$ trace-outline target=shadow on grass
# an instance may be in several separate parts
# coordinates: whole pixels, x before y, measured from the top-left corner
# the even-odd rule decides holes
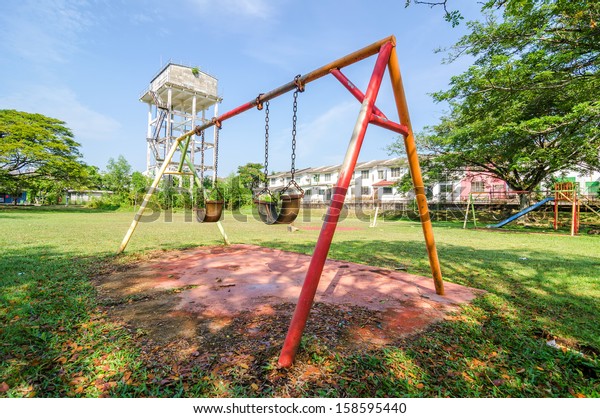
[[[442,270],[446,280],[463,285],[485,290],[498,296],[518,310],[525,320],[531,321],[544,328],[536,331],[569,339],[575,339],[580,348],[600,352],[600,331],[597,326],[600,309],[600,284],[597,279],[600,263],[600,259],[570,256],[567,260],[549,250],[545,252],[527,250],[525,254],[521,251],[507,250],[502,251],[474,249],[466,246],[437,244]],[[408,268],[408,272],[429,277],[430,271],[423,243],[418,242],[354,241],[333,242],[329,258],[350,261],[392,269],[399,267]],[[314,250],[314,244],[299,244],[278,241],[261,243],[261,245],[309,254]]]
[[[322,338],[322,329],[333,329],[343,338],[345,314],[323,306],[313,311],[295,366],[288,370],[276,370],[274,364],[289,317],[289,306],[266,318],[236,318],[219,330],[222,342],[231,336],[232,344],[202,347],[183,364],[167,353],[181,348],[176,344],[157,345],[153,357],[140,357],[140,347],[134,343],[135,336],[100,310],[90,278],[114,268],[115,259],[107,256],[81,257],[58,252],[50,246],[38,246],[17,251],[2,249],[0,292],[0,319],[4,325],[0,334],[0,382],[5,382],[10,389],[0,396],[93,396],[325,396],[340,397],[531,396],[599,396],[598,376],[600,369],[594,357],[583,357],[569,350],[558,350],[546,346],[545,335],[540,335],[540,325],[554,319],[559,332],[568,331],[575,320],[582,322],[585,328],[576,332],[577,341],[597,349],[598,330],[592,312],[598,305],[586,289],[595,286],[582,278],[594,277],[596,266],[593,260],[577,258],[557,263],[551,254],[528,252],[528,260],[520,260],[517,252],[474,251],[468,247],[440,246],[445,274],[456,282],[488,290],[489,294],[464,307],[459,314],[411,338],[396,341],[385,347],[352,352],[344,348],[342,340]],[[410,271],[427,276],[426,257],[421,243],[403,242],[346,241],[334,244],[330,257],[390,268],[407,263]],[[298,245],[280,242],[269,242],[262,245],[306,253],[312,252],[312,245]],[[265,334],[267,343],[258,348],[249,331]],[[581,278],[583,283],[561,286],[570,277]],[[529,261],[529,268],[517,269],[521,261]]]
[[[88,277],[102,270],[108,259],[101,257],[79,257],[57,252],[50,246],[38,246],[17,251],[3,248],[0,266],[2,273],[0,284],[0,319],[2,323],[0,353],[0,382],[4,382],[10,388],[0,396],[26,397],[100,396],[124,383],[118,379],[137,365],[134,350],[128,348],[127,334],[123,328],[106,320],[97,310],[95,299],[95,291]]]
[[[452,320],[430,327],[432,332],[400,344],[403,349],[394,348],[375,355],[362,353],[354,363],[375,361],[381,371],[372,378],[385,387],[378,395],[403,392],[386,392],[399,384],[384,356],[394,352],[415,366],[412,372],[401,366],[398,373],[414,383],[418,376],[440,392],[424,396],[572,396],[581,391],[593,396],[598,396],[600,368],[597,359],[600,348],[600,331],[597,326],[600,309],[598,274],[599,259],[572,256],[566,260],[551,251],[527,251],[525,258],[520,251],[475,250],[467,246],[438,245],[444,276],[456,283],[485,290],[489,293],[463,308],[462,314]],[[430,276],[423,244],[418,242],[343,241],[332,244],[330,258],[350,261],[393,269],[398,266],[407,266],[410,273]],[[314,245],[277,242],[262,242],[262,245],[310,254]],[[361,391],[360,383],[352,381],[348,383],[349,396],[367,396],[368,383]],[[546,340],[557,339],[561,350],[547,347]],[[570,349],[583,351],[589,356],[586,360]],[[553,376],[554,371],[562,375]]]

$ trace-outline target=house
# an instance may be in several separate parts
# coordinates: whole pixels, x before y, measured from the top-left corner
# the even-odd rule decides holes
[[[406,161],[403,157],[383,160],[375,160],[357,163],[350,184],[346,197],[347,202],[367,202],[380,201],[391,202],[409,199],[410,197],[399,192],[395,184],[407,172]],[[318,204],[330,202],[332,195],[332,191],[338,180],[341,165],[332,165],[298,170],[295,173],[295,181],[304,191],[304,197],[303,202],[307,204]],[[291,172],[279,172],[268,176],[270,190],[274,192],[281,191],[291,180]]]
[[[0,204],[15,204],[15,197],[9,194],[0,192]],[[27,200],[27,192],[22,192],[21,194],[16,197],[16,204],[25,204]]]
[[[67,191],[67,203],[74,204],[81,204],[89,202],[95,199],[100,199],[105,196],[109,196],[113,194],[113,191],[98,190],[71,190],[73,189]]]
[[[571,182],[575,182],[581,197],[587,200],[600,200],[600,172],[594,172],[582,174],[575,171],[569,171],[561,174],[558,181]]]
[[[357,163],[346,197],[346,203],[395,203],[412,201],[414,194],[412,190],[403,194],[397,186],[398,181],[408,172],[407,162],[403,157]],[[519,193],[511,189],[506,182],[495,177],[490,173],[466,168],[464,171],[449,173],[447,178],[426,186],[427,199],[432,203],[466,203],[471,196],[480,203],[498,203],[517,202]],[[332,196],[332,191],[338,180],[341,165],[332,165],[313,168],[304,168],[295,172],[295,181],[304,191],[303,204],[319,204],[328,203]],[[564,181],[574,181],[578,183],[581,196],[588,199],[600,199],[600,172],[585,174],[569,171],[560,178]],[[268,176],[269,187],[272,192],[279,192],[292,181],[290,172],[279,172]]]
[[[478,170],[467,169],[461,172],[450,174],[448,178],[429,186],[430,191],[428,198],[434,202],[466,202],[472,196],[474,200],[488,202],[515,199],[518,195],[511,190],[506,182],[497,178],[489,173]]]
[[[428,197],[433,202],[466,202],[471,195],[475,201],[490,203],[505,203],[518,200],[518,195],[523,192],[513,191],[506,182],[495,177],[491,174],[478,170],[467,169],[448,177],[454,177],[445,181],[441,181],[431,186],[431,192]],[[587,200],[600,200],[600,171],[586,174],[572,171],[560,175],[557,180],[561,182],[576,182],[580,197]],[[553,193],[551,188],[546,191],[546,193]]]

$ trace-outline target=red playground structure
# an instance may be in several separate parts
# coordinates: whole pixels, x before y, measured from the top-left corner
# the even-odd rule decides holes
[[[220,129],[224,122],[252,108],[262,109],[268,101],[291,91],[302,91],[306,85],[328,75],[333,75],[362,105],[341,167],[337,184],[333,190],[331,202],[326,214],[304,281],[299,297],[278,362],[280,367],[289,367],[293,363],[310,312],[352,177],[368,126],[373,124],[402,135],[403,137],[427,251],[436,292],[439,296],[444,294],[444,286],[429,213],[424,186],[398,61],[395,36],[390,36],[306,74],[297,76],[291,81],[266,93],[260,94],[254,99],[207,122],[198,126],[176,139],[165,159],[119,248],[118,253],[124,251],[153,193],[156,189],[172,158],[187,138],[193,135],[201,135],[205,129],[215,126]],[[377,56],[368,86],[364,92],[355,86],[340,70],[372,56]],[[398,114],[398,123],[387,118],[375,104],[387,68]]]

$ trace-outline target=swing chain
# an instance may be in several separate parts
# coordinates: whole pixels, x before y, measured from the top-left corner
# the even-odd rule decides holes
[[[200,187],[203,188],[204,186],[204,176],[205,152],[204,154],[205,148],[205,132],[206,131],[202,130],[201,135],[201,157],[200,178]]]
[[[219,148],[219,134],[221,127],[221,123],[217,121],[215,124],[216,128],[215,133],[214,156],[214,182],[213,186],[216,187],[216,183],[218,178],[218,170]]]
[[[265,109],[265,154],[264,175],[265,189],[269,188],[268,187],[268,157],[269,135],[269,101],[264,101]]]
[[[295,182],[295,172],[296,144],[297,122],[297,103],[298,93],[304,91],[304,87],[300,81],[301,76],[300,74],[295,77],[294,82],[297,87],[293,94],[293,113],[292,136],[292,143],[291,166],[291,180]]]

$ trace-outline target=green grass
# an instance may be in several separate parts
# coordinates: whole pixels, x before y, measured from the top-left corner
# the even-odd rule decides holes
[[[215,371],[166,359],[153,362],[144,357],[136,334],[108,316],[98,300],[91,280],[99,274],[110,271],[148,251],[220,244],[222,240],[216,226],[184,222],[184,213],[175,214],[172,221],[141,222],[123,257],[113,255],[133,217],[130,211],[102,212],[76,208],[32,209],[1,208],[0,215],[0,329],[0,396],[89,396],[290,396],[539,397],[599,396],[600,310],[600,236],[567,236],[550,233],[511,232],[461,229],[462,223],[441,222],[433,224],[445,280],[486,290],[487,294],[459,311],[452,319],[430,327],[427,332],[381,349],[352,352],[332,346],[308,328],[295,367],[281,372],[274,368],[278,347],[272,347],[265,356],[257,355],[243,367],[234,363]],[[380,221],[375,229],[357,218],[347,218],[339,225],[348,229],[337,231],[329,257],[389,268],[405,266],[411,274],[430,275],[420,224],[406,221]],[[265,226],[248,216],[248,222],[239,222],[228,215],[222,223],[232,243],[248,243],[311,254],[319,231],[305,229],[290,234],[284,226]],[[320,213],[314,212],[298,226],[320,226]],[[555,338],[563,349],[548,347],[545,341]],[[305,374],[310,366],[319,373]]]

